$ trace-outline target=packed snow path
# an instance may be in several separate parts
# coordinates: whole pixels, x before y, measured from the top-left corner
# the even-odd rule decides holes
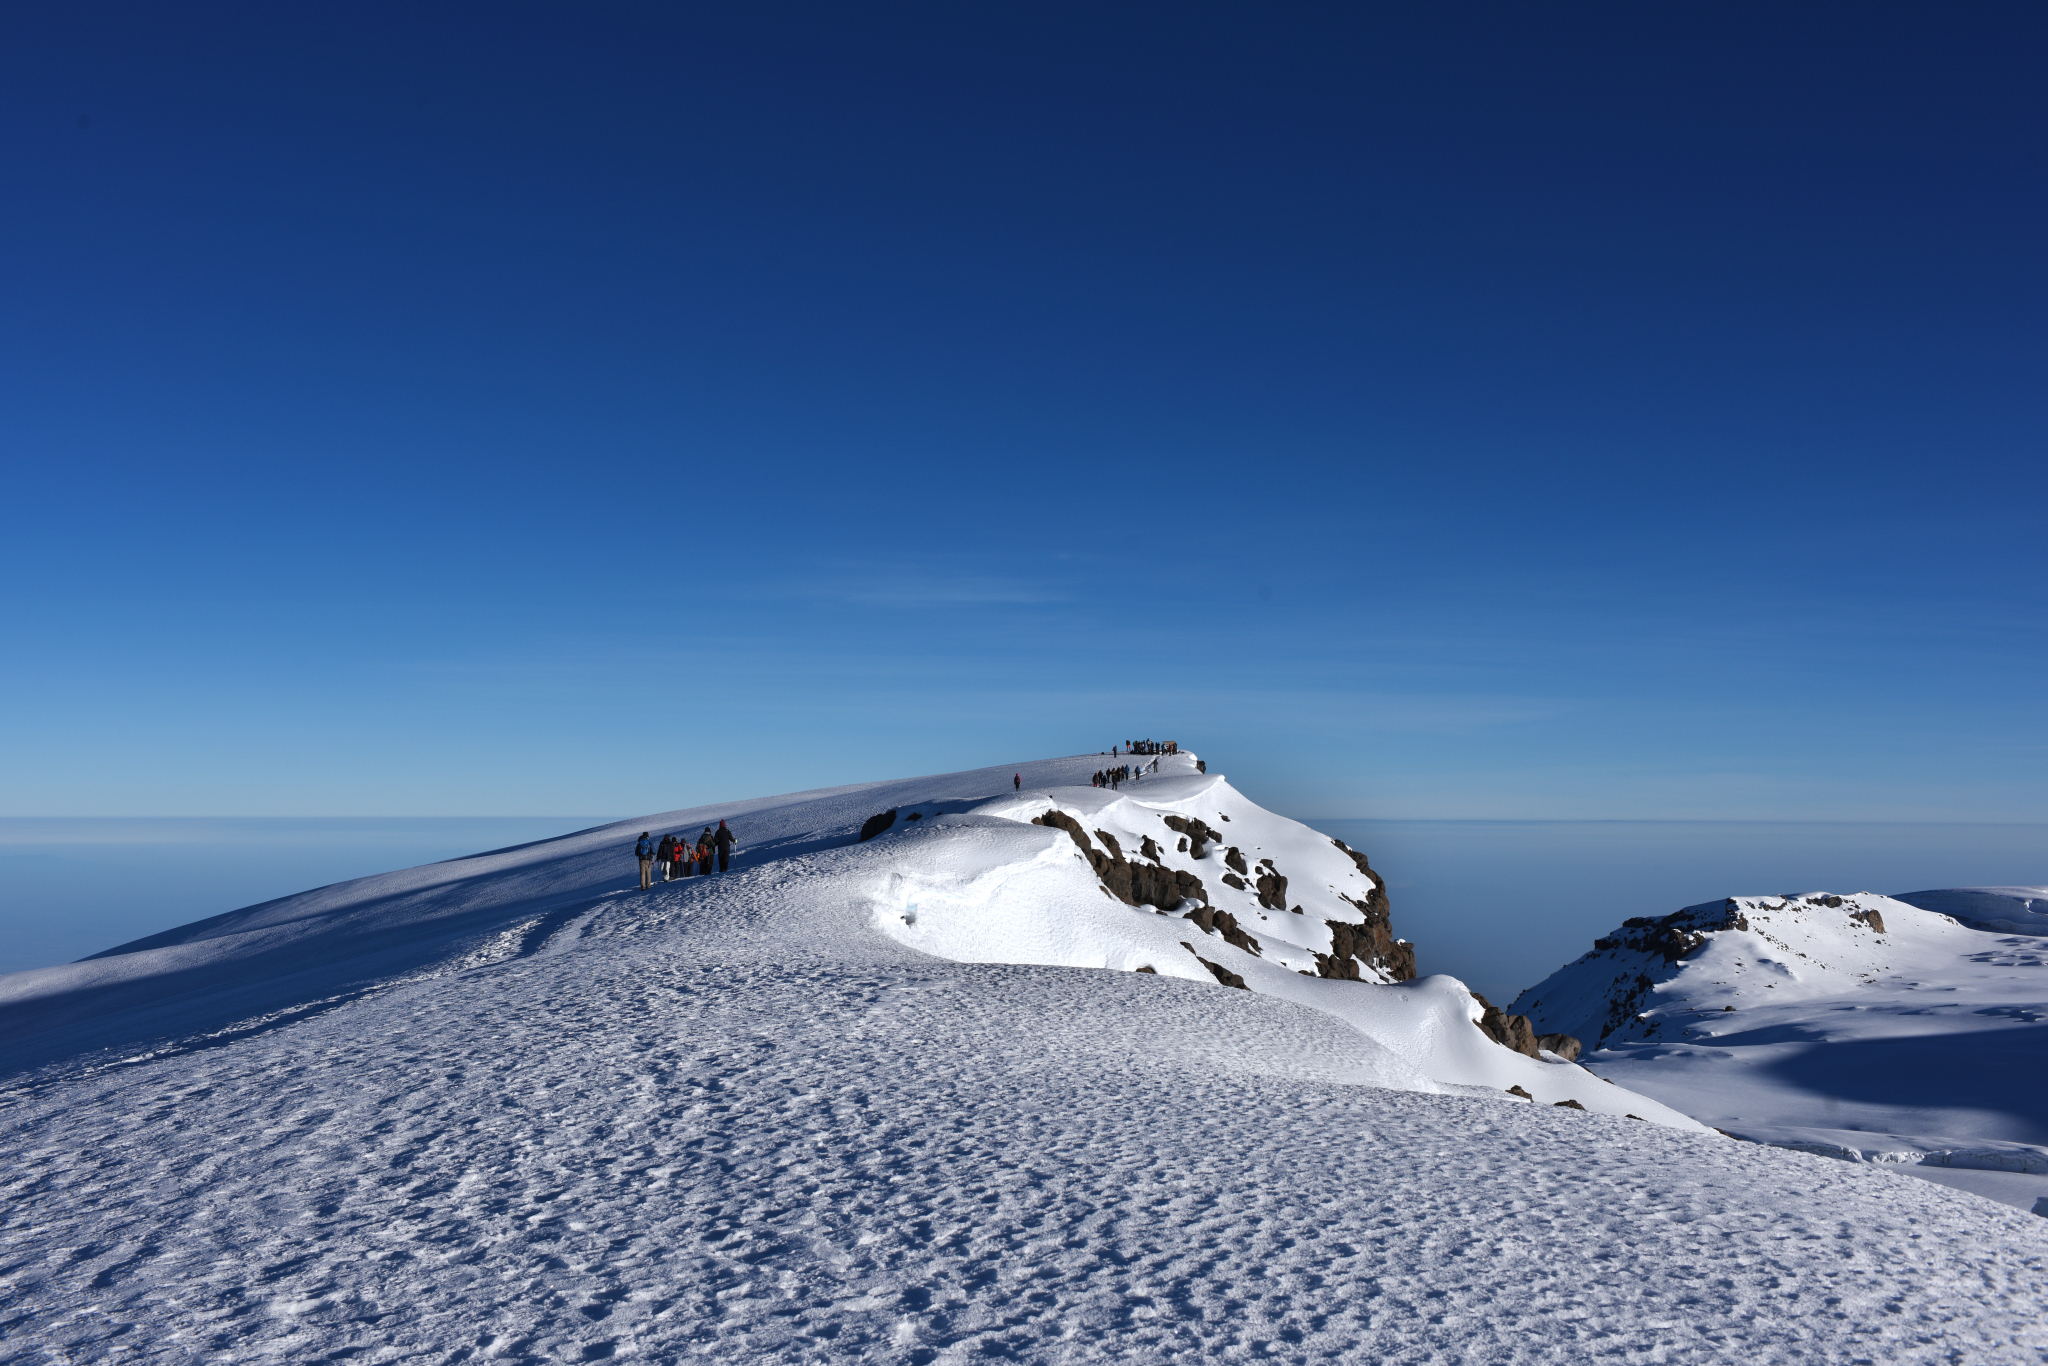
[[[104,1055],[47,1068],[6,1095],[8,1198],[0,1240],[0,1327],[10,1360],[971,1360],[1585,1361],[2048,1361],[2041,1221],[1890,1173],[1636,1121],[1502,1100],[1379,1089],[1384,1050],[1335,1016],[1287,1000],[1164,975],[934,960],[876,930],[871,905],[804,896],[836,880],[844,852],[812,849],[716,878],[606,896],[570,915],[524,919],[462,958],[365,988],[321,1011],[124,1061]]]

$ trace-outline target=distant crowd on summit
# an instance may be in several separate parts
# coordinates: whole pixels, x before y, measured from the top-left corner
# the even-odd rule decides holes
[[[1099,788],[1104,787],[1117,789],[1122,781],[1138,781],[1146,771],[1157,772],[1159,759],[1155,758],[1149,766],[1118,765],[1096,772],[1091,779],[1092,785]]]
[[[1135,755],[1163,755],[1178,754],[1177,742],[1171,741],[1136,740],[1124,742],[1124,753]],[[1111,753],[1115,755],[1118,751],[1113,749]]]

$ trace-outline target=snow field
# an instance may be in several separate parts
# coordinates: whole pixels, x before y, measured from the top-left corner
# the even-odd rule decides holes
[[[1378,986],[1300,976],[1322,917],[1230,903],[1262,953],[1109,897],[1064,831],[1020,823],[1050,802],[1110,831],[1147,829],[1178,801],[1279,866],[1319,914],[1350,860],[1191,766],[1111,795],[1084,786],[1097,755],[1024,767],[1032,792],[1009,792],[1010,767],[700,809],[307,893],[157,936],[112,957],[0,980],[1,1118],[9,1197],[0,1217],[0,1328],[10,1361],[409,1361],[1169,1361],[2048,1361],[2039,1221],[1887,1170],[1731,1142],[1579,1068],[1511,1053],[1472,1028],[1473,1002],[1451,978]],[[639,889],[628,850],[638,830],[694,829],[725,816],[742,835],[733,874]],[[893,805],[922,818],[851,846],[864,818]],[[1181,941],[1244,975],[1249,991],[1221,987]],[[1659,1123],[1554,1107],[1575,1093]],[[1509,1099],[1502,1077],[1525,1081],[1540,1103]]]
[[[857,913],[819,915],[808,941],[761,933],[780,891],[760,869],[724,884],[682,884],[601,907],[528,955],[356,1000],[300,1025],[51,1087],[4,1115],[11,1165],[0,1313],[12,1345],[69,1360],[759,1360],[1172,1360],[1195,1356],[1289,1361],[2044,1360],[2043,1249],[2032,1220],[1890,1174],[1599,1115],[1364,1087],[1374,1055],[1334,1018],[1251,993],[1133,973],[940,962],[870,939],[847,963],[832,946]]]

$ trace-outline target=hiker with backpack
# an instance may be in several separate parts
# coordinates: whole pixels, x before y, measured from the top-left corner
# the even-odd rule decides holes
[[[641,889],[646,890],[651,886],[652,867],[657,845],[650,839],[649,832],[642,831],[634,850],[639,863]]]
[[[731,851],[736,841],[736,837],[724,820],[720,820],[717,831],[713,837],[713,842],[716,848],[718,861],[718,870],[721,874],[728,871]]]

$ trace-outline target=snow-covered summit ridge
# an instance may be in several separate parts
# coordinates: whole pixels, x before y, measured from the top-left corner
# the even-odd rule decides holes
[[[1384,888],[1362,853],[1256,805],[1186,753],[1146,761],[1145,776],[1113,790],[1089,785],[1101,754],[831,789],[659,814],[486,854],[338,884],[180,927],[78,963],[0,978],[0,1044],[9,1073],[95,1056],[101,1064],[231,1040],[289,1024],[375,993],[564,947],[693,933],[693,909],[746,892],[746,914],[732,928],[775,954],[856,960],[907,950],[957,961],[1131,971],[1267,996],[1336,1017],[1353,1030],[1363,1062],[1345,1062],[1359,1078],[1401,1089],[1511,1095],[1692,1129],[1687,1117],[1552,1057],[1526,1057],[1499,1046],[1473,1025],[1482,1008],[1458,981],[1442,976],[1411,981],[1412,947],[1392,937]],[[631,848],[640,831],[693,835],[723,818],[740,837],[732,873],[639,891]],[[820,934],[826,908],[851,908],[857,920]],[[859,841],[873,816],[894,809],[887,834]]]
[[[1896,899],[1925,910],[1945,914],[1974,928],[2012,934],[2048,936],[2048,887],[1974,887],[1929,890],[1896,894]]]
[[[1522,993],[1512,1006],[1547,1029],[1576,1033],[1597,1049],[1584,1059],[1594,1069],[1731,1133],[1837,1155],[2048,1172],[2048,1096],[2034,1080],[2048,1071],[2048,953],[2040,939],[1971,928],[1948,915],[1881,895],[1816,893],[1788,896],[1745,896],[1694,905],[1661,917],[1636,917],[1597,940],[1594,949]]]
[[[1111,797],[1086,785],[1101,756],[704,808],[319,891],[197,925],[93,962],[0,982],[15,1078],[0,1093],[9,1200],[0,1215],[0,1321],[13,1354],[69,1360],[573,1360],[1154,1362],[1270,1358],[1295,1361],[2048,1360],[2038,1220],[1872,1167],[1729,1142],[1702,1130],[1553,1107],[1571,1085],[1660,1114],[1576,1066],[1524,1057],[1480,1035],[1469,994],[1445,976],[1391,984],[1303,975],[1319,951],[1311,913],[1352,911],[1314,833],[1170,766]],[[694,832],[724,816],[743,841],[731,873],[640,889],[630,850],[640,830]],[[1207,860],[1153,860],[1126,836],[1192,813],[1229,840]],[[1284,913],[1209,874],[1231,846],[1289,877]],[[1205,926],[1135,895],[1167,896],[1154,864],[1230,890]],[[1126,868],[1106,876],[1050,813],[1117,838]],[[1263,937],[1257,953],[1223,937],[1221,913]],[[858,843],[868,818],[893,808],[893,832]],[[1510,1100],[1503,1074],[1542,1103]],[[20,1075],[29,1045],[50,1062]]]

